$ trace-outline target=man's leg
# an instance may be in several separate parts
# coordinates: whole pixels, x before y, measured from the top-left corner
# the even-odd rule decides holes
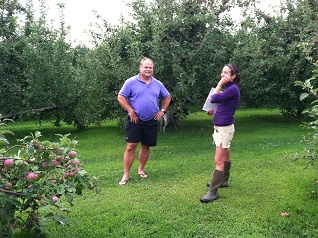
[[[140,162],[138,170],[138,174],[142,177],[147,177],[147,176],[144,171],[144,169],[150,154],[150,147],[146,145],[142,144],[141,143],[141,148],[139,154]]]
[[[138,143],[127,143],[126,145],[126,149],[124,153],[124,174],[122,178],[122,181],[127,180],[129,180],[129,173],[132,165],[135,159],[135,152],[138,145]]]

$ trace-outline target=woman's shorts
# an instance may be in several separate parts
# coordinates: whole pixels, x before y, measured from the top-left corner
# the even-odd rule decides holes
[[[228,126],[214,126],[214,128],[213,139],[216,146],[220,146],[222,143],[222,148],[230,148],[231,141],[234,135],[235,130],[234,125],[235,124],[232,124]]]
[[[126,131],[126,136],[125,138],[126,142],[133,143],[138,143],[140,142],[145,145],[150,146],[156,146],[157,144],[158,125],[158,121],[153,119],[148,121],[143,121],[139,119],[137,123],[133,123],[131,122],[129,116],[126,125],[125,129]]]

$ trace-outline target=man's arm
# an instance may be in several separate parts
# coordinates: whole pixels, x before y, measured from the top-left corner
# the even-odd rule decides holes
[[[137,117],[135,112],[134,110],[129,103],[126,97],[122,96],[123,95],[118,95],[118,101],[121,106],[129,113],[130,117],[130,121],[134,123],[137,123],[138,121],[138,117]]]
[[[171,98],[171,96],[169,96],[163,100],[162,103],[161,109],[164,109],[166,112],[170,104]]]
[[[171,100],[171,96],[169,96],[165,98],[162,102],[161,109],[164,109],[166,111],[168,108]],[[160,110],[155,116],[154,118],[155,120],[159,120],[162,116],[163,117],[164,114],[165,113]]]

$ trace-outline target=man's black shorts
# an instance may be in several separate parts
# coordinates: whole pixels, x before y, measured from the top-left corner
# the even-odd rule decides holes
[[[140,142],[145,145],[150,146],[156,146],[157,144],[158,125],[158,121],[154,119],[147,121],[143,121],[139,119],[137,123],[133,123],[131,122],[129,116],[126,123],[125,131],[126,129],[126,139],[125,137],[126,142],[134,143],[138,143]]]

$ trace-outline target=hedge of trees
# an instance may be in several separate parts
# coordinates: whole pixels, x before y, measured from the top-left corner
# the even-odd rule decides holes
[[[242,93],[242,107],[256,107],[279,108],[285,114],[299,115],[307,105],[306,100],[300,101],[299,96],[302,89],[293,85],[295,81],[303,81],[310,78],[317,66],[318,30],[318,0],[282,0],[279,8],[275,9],[276,14],[270,15],[257,7],[256,0],[215,1],[199,0],[168,1],[160,0],[148,2],[140,0],[132,0],[129,4],[132,10],[132,22],[121,18],[121,25],[115,26],[104,20],[99,26],[100,31],[90,32],[94,47],[90,48],[84,45],[73,46],[68,40],[69,30],[64,21],[64,4],[59,4],[61,15],[58,29],[52,28],[46,17],[45,0],[42,0],[41,15],[35,18],[32,0],[27,1],[25,6],[21,5],[18,0],[2,0],[0,4],[0,115],[11,118],[35,118],[39,120],[46,118],[54,120],[54,124],[58,125],[63,121],[81,128],[101,123],[107,119],[120,118],[125,114],[117,102],[117,93],[126,78],[138,73],[139,60],[144,56],[153,58],[155,62],[155,77],[162,81],[170,91],[175,102],[172,110],[179,110],[185,106],[202,105],[211,87],[217,83],[223,65],[229,62],[239,64],[243,77],[240,86]],[[238,23],[232,9],[240,9],[243,17]]]

